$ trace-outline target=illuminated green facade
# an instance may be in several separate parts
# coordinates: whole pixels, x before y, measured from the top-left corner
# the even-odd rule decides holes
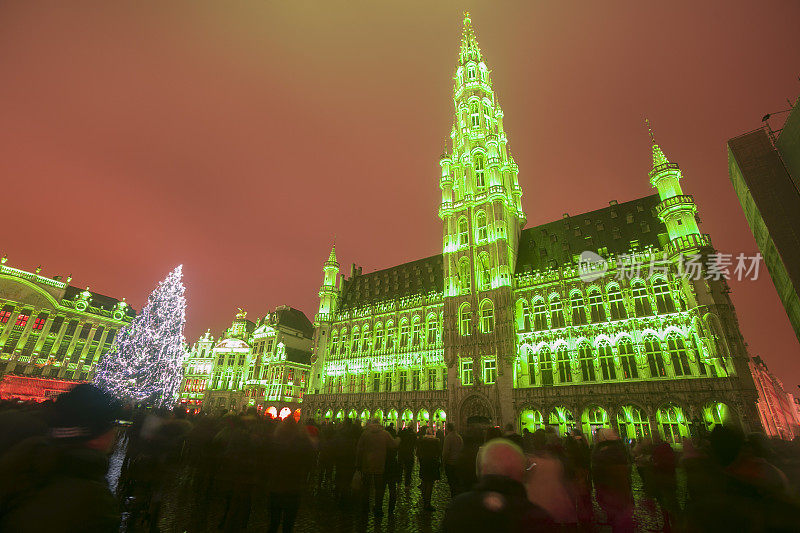
[[[611,426],[632,437],[659,432],[674,442],[692,429],[731,420],[753,430],[759,427],[754,385],[747,366],[747,354],[724,279],[687,276],[682,257],[713,253],[709,237],[698,231],[695,200],[681,191],[681,171],[654,142],[649,181],[658,194],[623,203],[612,202],[602,209],[526,229],[517,166],[509,152],[501,110],[469,16],[465,17],[453,92],[455,113],[449,152],[441,156],[439,217],[443,228],[442,254],[367,274],[354,266],[349,276],[338,279],[340,269],[334,248],[325,264],[315,336],[311,386],[305,400],[304,412],[319,419],[378,418],[391,423],[485,423],[533,429],[549,423],[562,431],[578,426],[588,433],[600,426]],[[582,270],[580,259],[588,251],[600,262],[594,271]]]

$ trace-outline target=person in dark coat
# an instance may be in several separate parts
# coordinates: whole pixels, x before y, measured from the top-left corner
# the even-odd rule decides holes
[[[49,437],[35,436],[17,443],[0,458],[0,531],[12,531],[20,533],[47,531],[70,532],[118,532],[120,527],[121,515],[117,502],[109,490],[105,475],[108,469],[108,455],[112,450],[116,436],[115,421],[121,406],[116,400],[91,384],[81,384],[58,398],[49,413]]]
[[[592,454],[592,476],[595,488],[596,497],[599,505],[606,513],[613,532],[634,532],[633,518],[634,504],[631,483],[631,464],[628,452],[624,444],[611,428],[600,428],[595,435],[597,442]]]
[[[441,441],[436,438],[432,428],[426,428],[425,436],[417,441],[417,456],[419,463],[419,474],[422,485],[422,503],[424,511],[434,511],[431,501],[433,486],[435,481],[440,479]]]
[[[402,477],[402,472],[398,458],[398,451],[397,447],[387,448],[383,480],[384,484],[384,492],[388,489],[389,494],[388,511],[389,519],[393,518],[393,515],[396,504],[398,487]],[[387,431],[393,439],[397,438],[397,433],[393,427],[388,426]]]
[[[400,443],[398,451],[398,459],[403,472],[404,484],[406,488],[411,487],[411,480],[414,462],[414,451],[416,447],[417,435],[410,426],[406,426],[405,428],[401,429],[398,435],[400,439]]]
[[[522,481],[526,466],[525,456],[517,445],[505,439],[496,439],[486,443],[479,451],[477,461],[479,480],[474,490],[458,495],[450,504],[445,514],[442,526],[443,533],[480,533],[490,531],[500,533],[512,533],[534,531],[545,531],[556,528],[550,516],[542,509],[529,501]]]
[[[300,504],[300,497],[308,482],[308,478],[315,459],[313,446],[307,432],[290,417],[280,423],[274,434],[272,448],[270,470],[268,482],[270,520],[268,533],[276,533],[281,525],[283,533],[291,533]]]

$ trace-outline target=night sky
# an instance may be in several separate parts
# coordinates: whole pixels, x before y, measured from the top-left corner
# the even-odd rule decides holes
[[[757,249],[727,175],[726,139],[759,127],[761,115],[785,109],[800,93],[799,1],[632,2],[277,1],[53,2],[17,1],[0,2],[0,168],[2,199],[0,254],[9,254],[9,265],[31,270],[41,263],[44,275],[73,274],[73,284],[121,298],[140,309],[156,282],[182,262],[187,286],[187,338],[192,341],[207,328],[218,334],[241,306],[254,319],[281,304],[297,306],[313,319],[322,269],[334,237],[343,271],[356,261],[367,272],[441,252],[441,226],[437,217],[439,157],[452,123],[452,84],[463,10],[469,9],[504,112],[510,147],[519,165],[524,207],[530,226],[649,194],[650,142],[643,121],[647,115],[667,156],[682,166],[684,191],[696,197],[704,230],[722,252],[754,254]],[[791,391],[800,381],[800,349],[765,267],[758,281],[732,282],[732,295],[751,355],[761,355]]]

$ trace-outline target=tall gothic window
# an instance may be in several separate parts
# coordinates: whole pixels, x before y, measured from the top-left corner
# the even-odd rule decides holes
[[[412,346],[420,346],[421,342],[421,328],[422,330],[421,323],[419,317],[415,317],[412,323]]]
[[[468,222],[466,217],[461,217],[458,222],[458,245],[463,246],[467,245],[469,241],[468,231]]]
[[[581,370],[582,381],[587,382],[596,381],[596,376],[594,362],[591,348],[588,343],[583,342],[578,349],[578,358]]]
[[[624,379],[638,379],[638,370],[632,343],[628,339],[624,339],[619,342],[617,346]]]
[[[618,286],[613,285],[607,289],[607,294],[611,316],[611,320],[618,320],[627,318],[627,314],[621,292]]]
[[[386,338],[386,350],[390,351],[394,350],[395,346],[395,331],[393,322],[389,321],[386,325],[386,332],[385,330]]]
[[[549,348],[543,347],[539,353],[539,367],[542,386],[553,386],[553,369],[551,352]]]
[[[561,328],[565,326],[565,320],[563,310],[563,306],[558,296],[554,295],[550,300],[550,308],[551,324],[551,328],[555,329],[557,328]]]
[[[461,380],[463,385],[473,385],[473,364],[471,359],[465,359],[461,361]]]
[[[652,287],[655,298],[657,311],[660,314],[671,313],[675,312],[675,305],[667,283],[663,280],[659,279],[652,284]]]
[[[572,371],[567,349],[563,344],[557,349],[557,362],[559,378],[559,383],[568,383],[572,382]]]
[[[602,295],[599,290],[594,289],[589,294],[589,302],[591,321],[593,323],[604,322],[606,319],[604,305]]]
[[[358,328],[353,328],[352,338],[351,353],[354,354],[358,352],[359,346],[360,337]]]
[[[521,331],[529,331],[531,328],[531,311],[529,305],[525,299],[521,299],[518,303],[519,313],[519,319],[520,321],[518,325]]]
[[[426,342],[428,346],[433,346],[436,344],[437,336],[437,318],[433,315],[429,315],[427,321],[427,342]]]
[[[636,316],[642,317],[643,316],[650,316],[653,314],[651,305],[645,285],[641,282],[634,282],[631,287],[631,291],[634,303],[634,308]]]
[[[469,336],[471,333],[471,311],[469,305],[465,304],[460,308],[459,315],[459,328],[461,336]]]
[[[332,335],[331,334],[330,349],[330,354],[332,355],[336,355],[337,351],[338,337],[338,333],[334,331]]]
[[[485,213],[482,211],[476,215],[476,220],[475,224],[476,228],[476,241],[479,243],[485,242],[488,238],[488,232],[487,219]]]
[[[601,342],[598,347],[599,360],[602,378],[604,380],[616,380],[616,372],[613,354],[611,346],[605,342]]]
[[[657,338],[651,335],[646,338],[644,343],[645,353],[647,359],[651,377],[657,378],[658,377],[666,377],[666,371],[662,352],[660,342]]]
[[[486,183],[484,163],[484,159],[483,155],[478,154],[475,158],[474,163],[475,174],[476,180],[476,186],[479,192],[486,188]]]
[[[572,325],[583,325],[587,323],[585,306],[583,296],[577,292],[572,295],[571,299],[572,321]]]
[[[535,357],[533,351],[528,352],[528,361],[529,383],[532,387],[536,384],[536,366],[537,368]]]
[[[408,346],[409,336],[409,326],[408,321],[403,319],[400,324],[400,329],[399,346],[402,350]]]
[[[364,325],[362,332],[362,345],[361,349],[363,353],[368,353],[371,346],[372,336],[371,338],[370,332],[369,325]]]
[[[479,106],[477,102],[470,103],[470,112],[471,128],[478,128],[480,124]]]
[[[478,289],[482,291],[491,289],[491,273],[489,265],[489,255],[483,252],[478,258],[479,270],[477,278],[478,280]]]
[[[545,304],[543,299],[539,298],[533,301],[533,327],[535,331],[540,331],[546,329],[547,325],[546,310]]]
[[[375,327],[375,351],[379,353],[383,351],[384,333],[382,326],[379,322]]]
[[[691,375],[691,368],[689,364],[687,351],[683,339],[678,336],[673,334],[668,337],[667,342],[667,347],[675,374],[677,376]]]
[[[493,331],[494,327],[494,309],[493,304],[490,300],[486,300],[481,304],[480,313],[480,319],[481,331],[484,333],[489,333]]]
[[[462,294],[471,292],[471,275],[469,265],[469,258],[463,258],[459,263],[459,278],[460,286]]]

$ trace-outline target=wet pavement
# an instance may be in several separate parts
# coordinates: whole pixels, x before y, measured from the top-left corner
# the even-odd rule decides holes
[[[318,489],[315,478],[309,489],[303,496],[294,531],[301,533],[325,532],[329,533],[370,532],[439,532],[444,512],[450,500],[449,489],[445,480],[437,481],[433,490],[432,505],[437,509],[432,512],[422,511],[421,492],[417,482],[407,489],[401,484],[398,490],[397,506],[392,516],[388,515],[388,491],[384,500],[384,517],[377,518],[371,513],[363,514],[357,501],[354,505],[340,504],[333,494],[333,488],[325,485]],[[200,531],[219,531],[218,526],[222,517],[225,503],[222,494],[213,494],[209,502],[202,504],[192,496],[188,471],[178,476],[176,483],[165,498],[158,529],[167,532]],[[635,519],[638,531],[662,531],[663,525],[657,506],[643,496],[640,480],[634,469],[633,475],[634,493],[636,501]],[[254,491],[247,531],[266,531],[269,522],[268,501],[266,493]],[[597,531],[611,531],[605,522],[604,513],[595,505]],[[679,469],[679,500],[682,500],[683,476]],[[134,526],[125,528],[129,531],[139,531],[147,528]]]

